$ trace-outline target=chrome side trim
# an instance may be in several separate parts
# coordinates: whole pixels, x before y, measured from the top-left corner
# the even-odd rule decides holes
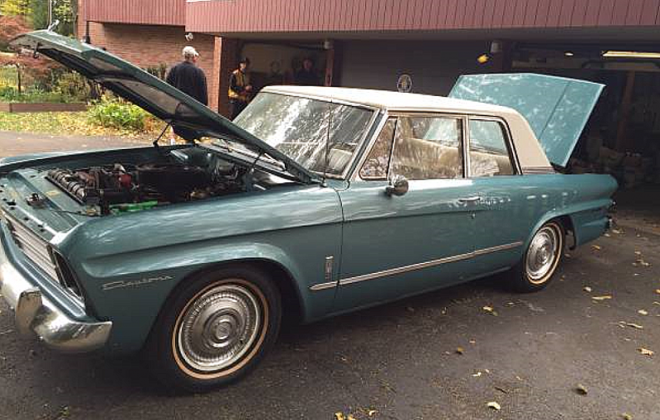
[[[335,281],[317,284],[316,284],[308,288],[312,291],[320,291],[329,289],[334,288],[337,286],[338,282]]]
[[[557,172],[551,167],[526,167],[524,168],[523,169],[523,174],[553,174]]]
[[[404,266],[367,274],[347,278],[339,280],[339,285],[347,285],[359,282],[367,281],[389,276],[432,267],[448,263],[460,261],[495,252],[516,248],[523,245],[522,240],[517,242],[476,250],[471,252],[415,264]]]

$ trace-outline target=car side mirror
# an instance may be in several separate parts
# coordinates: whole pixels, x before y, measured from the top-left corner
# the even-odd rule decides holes
[[[404,176],[400,175],[396,175],[393,179],[390,179],[390,183],[385,189],[386,195],[391,196],[403,196],[408,192],[409,188],[409,182]]]

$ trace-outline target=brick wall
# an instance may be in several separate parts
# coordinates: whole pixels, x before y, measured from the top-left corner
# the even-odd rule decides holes
[[[189,43],[185,38],[185,28],[177,26],[143,25],[90,22],[90,38],[93,45],[107,48],[107,50],[134,64],[144,68],[165,63],[169,68],[182,60],[181,53],[184,46],[191,45],[196,48],[200,55],[198,62],[199,67],[205,72],[207,78],[209,94],[209,107],[218,110],[219,74],[220,69],[217,64],[216,53],[216,40],[213,36],[202,34],[194,34],[194,39]],[[81,10],[78,26],[78,36],[82,38],[85,34],[84,10]],[[84,1],[81,5],[84,9]]]

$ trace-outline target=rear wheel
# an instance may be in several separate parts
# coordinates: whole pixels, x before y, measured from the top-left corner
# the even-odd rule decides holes
[[[205,391],[227,384],[245,375],[254,367],[274,343],[279,330],[281,310],[279,293],[268,277],[259,271],[241,267],[223,269],[202,275],[194,279],[168,301],[154,327],[145,350],[145,356],[155,376],[168,387],[194,392]]]
[[[559,222],[555,221],[550,221],[542,226],[533,236],[523,257],[519,263],[510,270],[509,275],[509,284],[515,290],[521,292],[532,292],[543,289],[551,281],[562,258],[564,248],[565,238],[564,230]]]

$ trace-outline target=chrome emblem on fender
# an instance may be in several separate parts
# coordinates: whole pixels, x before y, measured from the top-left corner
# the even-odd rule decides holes
[[[132,281],[119,281],[107,283],[102,285],[102,290],[107,291],[120,288],[135,287],[158,282],[168,281],[173,279],[173,277],[165,275],[167,276],[160,276],[156,277],[148,278]]]

